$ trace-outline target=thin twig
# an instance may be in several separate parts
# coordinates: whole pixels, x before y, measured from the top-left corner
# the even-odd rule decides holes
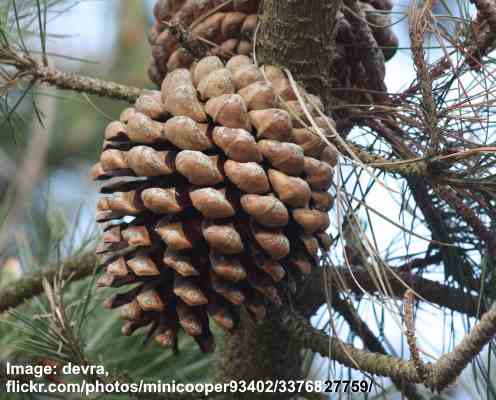
[[[9,48],[0,48],[0,64],[8,65],[15,68],[18,76],[24,79],[34,80],[54,86],[60,89],[68,90],[126,101],[132,103],[142,94],[146,92],[146,90],[119,84],[114,82],[102,80],[96,78],[75,74],[63,72],[53,67],[43,65],[30,56],[20,52],[15,51]]]
[[[404,317],[405,331],[406,340],[410,350],[410,355],[411,359],[415,366],[419,375],[425,379],[427,375],[427,371],[423,362],[420,356],[417,345],[415,330],[414,308],[415,302],[415,293],[411,290],[406,290],[403,300]]]
[[[427,153],[433,155],[437,153],[439,149],[441,135],[438,126],[437,110],[432,88],[432,83],[425,57],[423,44],[424,40],[424,36],[428,28],[432,18],[431,11],[433,4],[433,0],[427,0],[420,8],[414,1],[410,10],[410,38],[412,45],[413,60],[417,71],[417,77],[420,86],[422,97],[422,111],[425,121],[425,125],[428,130],[431,137],[431,147]]]

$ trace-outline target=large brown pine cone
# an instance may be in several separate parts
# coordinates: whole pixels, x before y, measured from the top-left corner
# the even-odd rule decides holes
[[[219,57],[209,56],[192,65],[190,69],[177,69],[167,75],[160,92],[152,91],[141,96],[133,107],[123,111],[119,120],[108,124],[101,158],[92,171],[95,180],[108,180],[100,191],[109,195],[98,202],[97,221],[105,224],[102,240],[98,248],[106,272],[98,281],[99,286],[110,287],[134,286],[129,292],[117,294],[104,303],[109,308],[118,308],[125,322],[123,332],[127,336],[140,327],[150,326],[148,336],[167,346],[174,346],[180,327],[195,339],[203,351],[212,351],[214,343],[209,324],[209,317],[228,332],[236,327],[240,306],[244,306],[255,319],[264,319],[266,302],[281,304],[282,288],[292,288],[315,267],[319,250],[330,247],[330,238],[325,232],[329,224],[328,212],[334,202],[329,192],[338,153],[317,135],[304,127],[307,120],[290,84],[280,69],[272,66],[257,68],[248,56],[234,56],[225,65]],[[323,133],[333,121],[319,116],[315,111],[313,118]],[[308,103],[319,104],[319,98],[308,95]]]
[[[167,73],[179,68],[189,68],[197,56],[197,51],[202,54],[216,55],[224,59],[228,59],[237,54],[250,55],[253,49],[252,38],[258,23],[257,12],[263,0],[236,0],[229,2],[222,0],[159,0],[154,7],[155,22],[149,33],[149,40],[152,46],[153,60],[149,69],[149,75],[152,81],[159,85]],[[359,4],[364,10],[378,44],[383,50],[386,60],[392,59],[398,45],[397,37],[391,29],[390,15],[384,12],[392,9],[391,0],[368,0]],[[355,41],[353,31],[349,23],[340,12],[337,36],[338,53],[347,54]],[[346,67],[346,62],[339,63]]]

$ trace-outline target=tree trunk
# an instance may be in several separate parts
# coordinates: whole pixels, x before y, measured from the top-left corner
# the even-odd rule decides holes
[[[226,382],[231,380],[248,382],[252,380],[257,381],[293,380],[302,379],[301,372],[302,357],[300,346],[292,342],[284,330],[280,327],[276,317],[268,315],[262,324],[255,324],[246,313],[242,313],[240,328],[232,335],[227,334],[219,349],[217,363],[217,381]],[[238,399],[275,399],[279,400],[288,399],[288,393],[261,394],[249,392],[236,394]]]
[[[314,0],[310,1],[292,0],[270,0],[264,2],[263,12],[256,50],[258,62],[262,64],[274,64],[288,69],[298,81],[302,83],[309,93],[320,96],[324,104],[329,105],[332,101],[331,90],[333,86],[333,80],[332,62],[335,55],[335,27],[337,23],[337,13],[341,4],[341,0]]]
[[[310,93],[320,96],[325,105],[331,102],[331,89],[333,85],[332,61],[334,52],[334,26],[340,1],[320,0],[305,1],[297,0],[265,0],[256,50],[257,61],[261,64],[273,64],[289,69],[297,81],[302,84]],[[241,320],[241,328],[232,335],[226,335],[223,345],[219,346],[218,357],[218,381],[237,380],[278,380],[302,379],[301,367],[302,363],[301,349],[291,341],[277,321],[277,315],[268,316],[262,324],[254,324],[247,315],[243,314]],[[288,399],[288,394],[261,394],[247,393],[240,399]],[[277,310],[268,310],[274,314]]]

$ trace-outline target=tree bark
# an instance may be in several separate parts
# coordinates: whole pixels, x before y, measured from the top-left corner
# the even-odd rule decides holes
[[[277,65],[290,70],[296,80],[303,85],[308,92],[320,96],[325,105],[330,103],[333,78],[332,65],[336,16],[341,1],[317,0],[308,1],[294,0],[265,0],[256,49],[256,55],[258,63]],[[218,377],[219,381],[238,380],[278,380],[302,379],[302,367],[301,348],[288,335],[281,325],[274,309],[269,311],[274,314],[268,316],[262,324],[254,324],[247,315],[242,315],[240,328],[234,335],[226,335],[223,345],[219,346],[218,357]],[[240,399],[287,399],[289,394],[260,394],[248,393]]]
[[[304,85],[308,92],[321,97],[324,104],[328,106],[333,102],[331,92],[334,80],[332,66],[335,53],[335,28],[337,24],[337,13],[340,7],[341,1],[317,0],[308,1],[294,0],[270,0],[264,2],[260,31],[258,37],[256,49],[257,61],[262,64],[271,64],[280,66],[291,71],[295,78]]]
[[[267,316],[265,320],[259,324],[254,323],[247,314],[243,313],[241,317],[241,327],[232,335],[227,334],[218,350],[217,367],[217,381],[226,382],[231,380],[248,382],[252,380],[257,381],[293,380],[302,379],[301,364],[302,366],[301,346],[289,337],[287,333],[280,325],[278,316],[274,313]],[[237,393],[237,398],[249,400],[254,399],[275,399],[279,400],[288,399],[288,393],[248,393]]]

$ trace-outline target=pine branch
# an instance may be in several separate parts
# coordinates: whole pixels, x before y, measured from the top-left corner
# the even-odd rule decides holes
[[[44,67],[38,64],[36,69],[26,71],[39,81],[55,86],[60,89],[68,90],[101,96],[119,100],[123,100],[132,103],[145,91],[141,89],[127,86],[113,82],[75,74],[71,74],[63,72],[54,68]]]
[[[409,273],[414,269],[423,269],[434,264],[439,264],[442,260],[442,256],[440,252],[435,254],[424,257],[416,258],[412,259],[401,266],[400,265],[397,270]]]
[[[12,78],[13,82],[22,79],[33,80],[54,86],[60,89],[68,90],[126,101],[132,104],[146,90],[86,76],[64,72],[52,67],[43,65],[28,54],[16,51],[9,47],[0,48],[0,64],[8,65],[15,68],[15,73]]]
[[[63,270],[62,279],[70,279],[74,281],[85,278],[93,273],[96,261],[96,257],[94,251],[90,250],[79,255],[68,258],[61,264],[56,264],[45,267],[38,271],[27,274],[11,285],[7,288],[1,291],[0,296],[0,312],[4,312],[11,308],[17,307],[25,301],[34,297],[42,293],[43,289],[42,283],[44,278],[51,282],[62,267]]]
[[[474,327],[469,334],[465,336],[452,352],[446,354],[441,357],[436,364],[434,378],[435,387],[440,390],[448,385],[456,379],[467,365],[480,353],[484,346],[490,342],[496,334],[496,303],[494,303],[489,310]]]
[[[351,368],[356,369],[376,375],[381,376],[389,377],[396,380],[413,383],[420,383],[420,379],[413,363],[394,357],[359,349],[342,341],[338,338],[334,336],[329,336],[324,332],[312,327],[309,322],[300,316],[284,310],[281,314],[281,323],[293,339],[301,344],[302,346]]]
[[[467,205],[455,191],[441,186],[434,186],[434,190],[456,211],[457,215],[461,216],[472,229],[479,239],[486,244],[487,251],[490,256],[496,259],[496,232],[491,232],[485,225],[482,220],[481,216],[474,211],[471,206]]]
[[[332,299],[332,307],[345,319],[349,326],[351,331],[360,337],[366,347],[369,351],[386,355],[388,354],[378,337],[372,332],[367,324],[359,315],[351,303],[339,297],[336,292]],[[394,379],[392,379],[396,387],[402,392],[406,399],[415,400],[421,400],[423,399],[412,384]]]
[[[393,269],[394,273],[388,270],[384,269],[382,279],[388,283],[388,288],[391,292],[387,294],[397,298],[402,298],[407,290],[407,285],[424,299],[440,306],[477,318],[486,311],[483,303],[480,302],[478,297],[470,294],[461,289],[452,287],[406,272]],[[345,284],[349,290],[358,294],[362,293],[361,289],[357,286],[356,281],[360,284],[361,288],[373,293],[378,291],[377,283],[377,278],[374,278],[374,272],[366,268],[356,267],[351,270],[344,268],[339,268],[329,269],[329,282],[323,284],[332,285],[335,290],[346,290],[341,287],[341,283]],[[321,299],[325,299],[325,293],[322,287],[320,294]]]
[[[429,163],[423,159],[419,158],[415,159],[407,159],[396,162],[389,160],[371,152],[359,145],[346,141],[338,140],[335,138],[327,136],[328,140],[343,154],[352,156],[346,147],[347,147],[365,164],[382,170],[388,173],[397,174],[406,177],[430,177],[431,173],[429,169]],[[346,146],[343,145],[344,142]]]
[[[451,352],[444,355],[434,364],[425,364],[426,373],[424,377],[420,376],[414,362],[390,356],[358,349],[353,346],[342,341],[338,337],[329,336],[322,331],[312,327],[304,318],[288,311],[282,311],[280,319],[282,324],[292,338],[303,346],[311,350],[338,362],[348,367],[380,376],[388,377],[395,380],[411,383],[421,383],[437,391],[441,391],[454,381],[462,371],[482,350],[496,334],[496,302],[479,322]]]
[[[386,269],[382,278],[388,283],[389,295],[398,299],[403,297],[407,289],[403,281],[424,299],[445,308],[477,318],[486,311],[484,303],[479,301],[478,297],[457,288],[449,287],[438,282],[426,279],[402,269],[393,269],[394,274]],[[362,267],[356,267],[351,270],[337,267],[338,268],[329,268],[327,283],[321,269],[317,270],[306,280],[305,285],[297,296],[295,304],[298,304],[298,312],[307,318],[314,314],[319,307],[326,302],[325,285],[332,286],[332,290],[336,292],[350,291],[359,295],[362,294],[361,287],[372,294],[378,291],[376,281],[370,271]],[[346,288],[341,287],[344,283]]]

